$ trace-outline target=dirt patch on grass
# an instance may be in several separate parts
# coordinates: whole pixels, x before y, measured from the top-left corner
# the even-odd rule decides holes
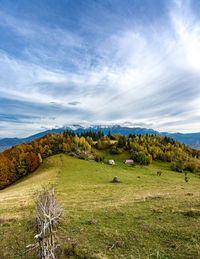
[[[196,209],[190,209],[186,210],[182,210],[174,211],[174,213],[178,213],[183,215],[187,217],[194,217],[195,218],[200,217],[200,210]]]
[[[4,224],[16,222],[19,218],[18,216],[14,217],[0,217],[0,225],[4,225]]]
[[[145,199],[146,201],[157,200],[164,199],[164,197],[162,196],[157,195],[155,196],[146,196]]]

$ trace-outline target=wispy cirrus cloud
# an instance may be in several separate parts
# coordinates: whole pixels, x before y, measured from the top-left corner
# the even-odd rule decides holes
[[[28,19],[26,15],[21,16],[14,10],[6,12],[6,4],[0,13],[1,20],[0,29],[5,36],[0,45],[0,67],[1,71],[0,86],[0,95],[6,101],[1,103],[0,108],[2,128],[6,124],[10,130],[10,135],[17,133],[11,131],[16,123],[22,135],[39,130],[44,126],[64,125],[68,122],[79,121],[99,122],[106,121],[131,121],[136,124],[149,125],[155,129],[177,131],[199,131],[200,101],[200,18],[194,8],[194,1],[170,1],[156,5],[157,1],[139,3],[135,1],[126,0],[123,5],[120,1],[106,3],[102,0],[95,5],[90,1],[68,4],[67,9],[65,3],[61,1],[62,9],[55,9],[55,13],[60,13],[59,17],[52,16],[53,9],[48,8],[48,20],[41,19],[40,12],[36,7],[37,12]],[[34,126],[33,130],[29,127],[26,133],[20,124],[29,125],[30,121]],[[74,10],[74,16],[69,13],[70,8]],[[36,20],[37,14],[40,19]],[[2,131],[1,136],[6,133]]]

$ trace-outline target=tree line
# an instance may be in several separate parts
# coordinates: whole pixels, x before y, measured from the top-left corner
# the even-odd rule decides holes
[[[195,172],[199,171],[200,159],[200,151],[190,147],[190,146],[181,143],[171,138],[167,137],[163,137],[160,135],[149,135],[151,134],[143,135],[139,135],[129,134],[129,136],[126,136],[118,134],[114,134],[110,139],[109,135],[101,137],[97,142],[96,147],[98,149],[109,149],[110,153],[116,154],[120,154],[124,151],[129,151],[131,159],[141,164],[151,164],[153,160],[157,161],[170,162],[171,164],[171,169],[180,172],[184,170]]]
[[[0,153],[0,189],[4,188],[24,176],[36,170],[45,158],[59,153],[78,154],[78,158],[87,159],[93,153],[93,158],[97,161],[102,161],[103,159],[100,155],[95,153],[95,149],[102,150],[106,150],[113,154],[119,154],[125,151],[129,151],[129,157],[139,164],[151,164],[153,160],[163,161],[171,163],[172,170],[180,171],[187,170],[194,172],[199,171],[200,152],[171,138],[152,135],[137,135],[129,134],[129,136],[123,136],[119,134],[111,135],[110,131],[107,136],[100,132],[94,132],[88,131],[77,134],[73,131],[66,131],[63,133],[58,134],[54,133],[50,133],[40,138],[34,140],[29,143],[25,143],[11,147],[12,148]]]
[[[59,134],[54,133],[50,133],[42,137],[34,140],[29,143],[25,143],[18,145],[14,146],[10,149],[5,150],[5,151],[0,153],[0,189],[4,188],[24,176],[36,170],[45,158],[60,153],[68,153],[73,152],[77,150],[82,150],[86,151],[91,152],[92,137],[87,137],[87,141],[84,137],[79,137],[75,134],[71,135],[61,133]]]

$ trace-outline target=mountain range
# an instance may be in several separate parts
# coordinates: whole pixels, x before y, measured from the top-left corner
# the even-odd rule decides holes
[[[79,125],[70,125],[60,128],[54,129],[50,129],[28,137],[24,138],[6,138],[0,139],[0,151],[10,148],[15,145],[23,143],[27,143],[35,139],[43,136],[48,133],[58,133],[63,132],[66,130],[72,130],[76,132],[74,133],[80,133],[86,131],[91,131],[96,132],[101,131],[105,134],[108,134],[109,131],[111,131],[111,134],[117,134],[119,133],[123,135],[127,135],[131,133],[137,135],[141,134],[144,135],[148,134],[159,135],[170,137],[180,142],[191,146],[197,149],[200,149],[200,132],[198,133],[175,133],[161,132],[150,129],[138,127],[133,127],[121,125],[95,125],[85,126],[81,125],[77,124]]]

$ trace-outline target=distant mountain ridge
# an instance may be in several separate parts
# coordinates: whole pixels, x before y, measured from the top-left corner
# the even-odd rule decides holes
[[[73,124],[75,125],[70,125],[60,128],[47,130],[33,135],[26,138],[6,138],[0,139],[0,151],[10,148],[15,145],[23,143],[27,143],[35,139],[43,136],[48,133],[58,133],[63,132],[66,130],[72,130],[76,132],[74,133],[80,133],[86,131],[91,131],[96,132],[101,131],[105,134],[108,134],[109,130],[111,131],[111,134],[117,134],[119,133],[123,135],[133,134],[137,135],[141,134],[144,135],[148,134],[159,135],[170,137],[180,142],[191,146],[195,148],[200,149],[200,133],[177,133],[159,132],[152,129],[143,128],[137,127],[132,127],[117,125],[92,125],[84,126],[77,124]]]

